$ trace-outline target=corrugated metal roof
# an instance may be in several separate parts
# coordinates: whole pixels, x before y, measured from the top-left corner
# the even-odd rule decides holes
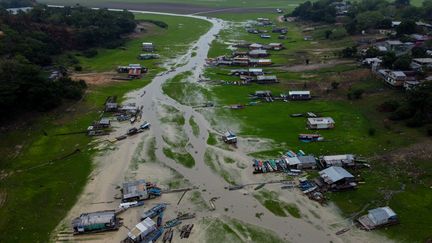
[[[316,160],[314,156],[299,156],[298,158],[301,163],[304,164],[315,164],[316,162]]]
[[[354,176],[344,169],[341,167],[333,166],[319,172],[320,176],[323,178],[326,183],[331,184],[341,180],[345,178],[354,178]]]
[[[330,117],[320,117],[316,118],[308,118],[308,122],[311,124],[330,124],[334,123],[334,120]]]
[[[113,222],[115,219],[115,211],[113,210],[105,210],[107,211],[102,211],[87,213],[82,214],[77,218],[73,221],[73,225],[76,226],[82,226],[80,227],[88,226],[96,224],[105,224]]]
[[[310,95],[310,91],[289,91],[289,95]]]
[[[397,216],[396,215],[396,214],[391,208],[387,207],[379,207],[381,208],[377,208],[370,210],[369,211],[368,218],[376,225],[384,224],[387,223],[389,218]]]

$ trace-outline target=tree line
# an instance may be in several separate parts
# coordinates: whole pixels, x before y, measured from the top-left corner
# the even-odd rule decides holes
[[[398,20],[402,21],[398,31],[399,32],[415,31],[415,21],[422,20],[428,22],[432,22],[432,0],[425,0],[420,7],[412,6],[409,0],[397,0],[393,2],[385,0],[367,0],[348,2],[344,2],[349,6],[346,14],[339,19],[337,17],[336,4],[342,2],[339,0],[319,0],[314,2],[308,1],[301,4],[294,9],[292,13],[286,15],[286,17],[297,17],[304,20],[318,22],[335,23],[338,19],[343,23],[345,28],[348,33],[353,34],[366,30],[375,28],[388,29],[392,28],[392,20]]]
[[[14,8],[27,7],[32,6],[35,4],[35,0],[1,0],[0,3],[0,8]]]
[[[60,105],[63,99],[80,99],[86,86],[84,82],[75,82],[68,78],[65,71],[66,67],[55,67],[54,58],[67,51],[76,50],[85,51],[95,47],[104,47],[113,48],[122,44],[124,40],[123,36],[133,31],[136,26],[134,15],[128,11],[116,12],[105,10],[92,10],[84,7],[50,8],[38,4],[29,12],[21,12],[15,15],[5,10],[0,8],[0,117],[5,118],[6,114],[20,113],[29,110],[45,111]],[[58,78],[49,78],[49,73],[45,70],[54,70],[59,70]]]

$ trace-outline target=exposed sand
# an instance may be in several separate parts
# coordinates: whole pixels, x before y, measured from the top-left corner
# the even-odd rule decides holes
[[[184,222],[197,224],[187,242],[204,242],[206,231],[199,221],[204,217],[231,217],[270,230],[286,241],[299,242],[387,242],[387,239],[376,234],[354,229],[340,236],[335,235],[336,231],[351,225],[349,221],[342,218],[333,206],[324,207],[306,198],[297,190],[281,190],[279,185],[267,185],[266,189],[278,192],[280,199],[297,204],[303,217],[299,219],[291,217],[276,217],[252,197],[253,186],[237,191],[229,191],[223,188],[229,184],[218,173],[225,170],[239,183],[260,182],[285,178],[280,174],[252,175],[251,158],[246,154],[270,147],[271,141],[252,138],[239,138],[239,148],[235,149],[219,145],[210,147],[206,143],[209,133],[220,133],[206,120],[211,114],[204,116],[190,107],[180,104],[161,93],[161,85],[167,80],[182,72],[193,70],[195,78],[201,75],[209,45],[222,27],[220,22],[212,20],[214,27],[190,49],[197,48],[195,58],[188,53],[185,65],[172,72],[156,77],[153,82],[141,90],[131,92],[128,96],[130,101],[144,106],[143,119],[150,121],[152,125],[150,130],[118,142],[113,145],[99,146],[102,150],[95,160],[95,168],[79,200],[53,234],[53,241],[69,240],[74,241],[109,242],[118,242],[126,237],[128,229],[138,223],[140,214],[146,209],[159,202],[165,202],[169,204],[164,216],[165,221],[175,217],[178,211],[188,212],[197,212],[197,218]],[[165,189],[174,181],[178,181],[180,186],[194,185],[200,189],[188,193],[181,203],[177,205],[180,194],[164,194],[160,198],[147,201],[144,207],[132,208],[121,214],[125,226],[118,231],[80,236],[72,236],[70,226],[71,219],[85,212],[117,208],[120,202],[119,195],[119,187],[125,180],[143,178],[149,181],[156,182]],[[161,148],[168,147],[163,138],[166,137],[175,142],[179,139],[179,134],[189,141],[185,149],[192,155],[196,163],[194,168],[189,169],[166,157]],[[183,115],[186,122],[183,126],[173,123],[159,122],[168,115],[166,110],[162,109],[160,104],[174,107]],[[104,139],[113,138],[126,132],[132,126],[127,122],[115,123],[116,131],[107,137],[98,140],[104,144]],[[212,152],[212,161],[216,164],[216,173],[205,164],[205,153],[208,149]],[[190,117],[194,117],[200,131],[198,136],[195,136],[188,121]],[[206,206],[209,198],[220,197],[216,202],[216,211],[209,211]],[[234,121],[222,124],[224,128],[234,126]],[[213,123],[218,124],[218,119],[213,113]],[[256,212],[265,213],[259,218],[255,217]],[[153,156],[148,153],[154,153],[157,161],[151,161]],[[225,158],[229,158],[236,163],[227,163]],[[196,192],[200,192],[201,196],[196,197]],[[142,96],[144,89],[147,95]],[[105,149],[114,146],[113,150]],[[178,237],[177,231],[174,237]]]

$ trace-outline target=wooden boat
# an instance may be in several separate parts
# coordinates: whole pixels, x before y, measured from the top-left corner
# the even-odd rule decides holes
[[[336,235],[340,235],[350,230],[350,228],[345,228],[341,230],[340,230],[335,233]]]

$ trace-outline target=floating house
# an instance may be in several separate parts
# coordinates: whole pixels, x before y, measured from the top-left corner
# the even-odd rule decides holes
[[[108,112],[112,112],[117,111],[118,107],[118,104],[115,102],[113,102],[109,101],[111,102],[106,102],[105,107],[105,111]]]
[[[239,66],[248,66],[249,64],[249,58],[247,57],[234,57],[232,61],[232,65]]]
[[[160,55],[156,54],[146,53],[148,54],[140,54],[138,57],[139,60],[145,60],[156,59],[160,58]]]
[[[390,207],[379,207],[381,208],[376,208],[368,211],[368,214],[362,216],[357,220],[360,224],[365,230],[372,230],[381,227],[392,225],[399,223],[397,215]]]
[[[287,28],[281,27],[274,27],[272,30],[273,34],[274,33],[286,34],[288,32]]]
[[[74,233],[79,234],[94,232],[98,232],[116,230],[123,224],[116,215],[114,210],[107,210],[105,211],[101,211],[89,213],[85,213],[76,218],[72,222],[72,226]]]
[[[288,99],[293,100],[309,100],[311,99],[311,95],[310,91],[289,91],[288,95]]]
[[[339,166],[340,167],[351,167],[355,166],[355,155],[349,154],[345,154],[341,155],[336,155],[324,156],[320,157],[320,162],[323,167]]]
[[[249,51],[248,55],[251,57],[256,58],[262,57],[266,57],[269,56],[268,52],[266,50],[256,49],[258,50],[253,50]]]
[[[226,131],[228,132],[225,132],[223,136],[222,137],[222,138],[225,143],[232,144],[236,144],[237,142],[237,138],[235,134],[231,131]]]
[[[131,181],[133,182],[127,182],[123,183],[122,194],[122,202],[138,201],[148,199],[149,197],[145,180],[141,179],[142,180]]]
[[[141,78],[142,73],[141,72],[141,68],[132,68],[130,69],[129,69],[128,73],[128,77],[131,78]]]
[[[270,91],[256,91],[254,94],[255,97],[263,98],[266,97],[272,97],[272,92]]]
[[[267,66],[272,65],[272,60],[270,59],[250,59],[249,61],[250,65],[259,66]]]
[[[153,43],[145,42],[144,43],[143,41],[142,46],[143,51],[150,52],[151,52],[155,51],[155,47]]]
[[[136,243],[141,242],[154,242],[161,236],[163,232],[163,228],[157,228],[157,226],[155,222],[151,219],[150,218],[146,218],[129,231],[128,234],[127,239],[123,241],[126,242]]]
[[[299,156],[295,157],[289,157],[283,158],[286,160],[285,161],[290,168],[294,168],[299,170],[306,169],[312,169],[316,168],[317,165],[315,157],[311,156]]]
[[[249,45],[249,49],[252,50],[262,49],[263,47],[263,45],[256,43],[251,44]]]
[[[310,129],[318,130],[325,129],[331,129],[335,127],[335,123],[333,119],[330,117],[312,117],[307,119],[307,127]]]
[[[318,172],[321,178],[325,185],[329,186],[331,190],[337,191],[340,190],[345,190],[352,189],[356,188],[357,184],[355,181],[355,177],[343,168],[337,166],[333,166]]]
[[[277,77],[274,75],[267,76],[265,75],[261,75],[256,77],[256,82],[259,84],[265,84],[278,83]]]
[[[283,49],[283,47],[284,49],[283,44],[279,43],[272,43],[268,44],[269,49],[272,50],[278,51]]]

